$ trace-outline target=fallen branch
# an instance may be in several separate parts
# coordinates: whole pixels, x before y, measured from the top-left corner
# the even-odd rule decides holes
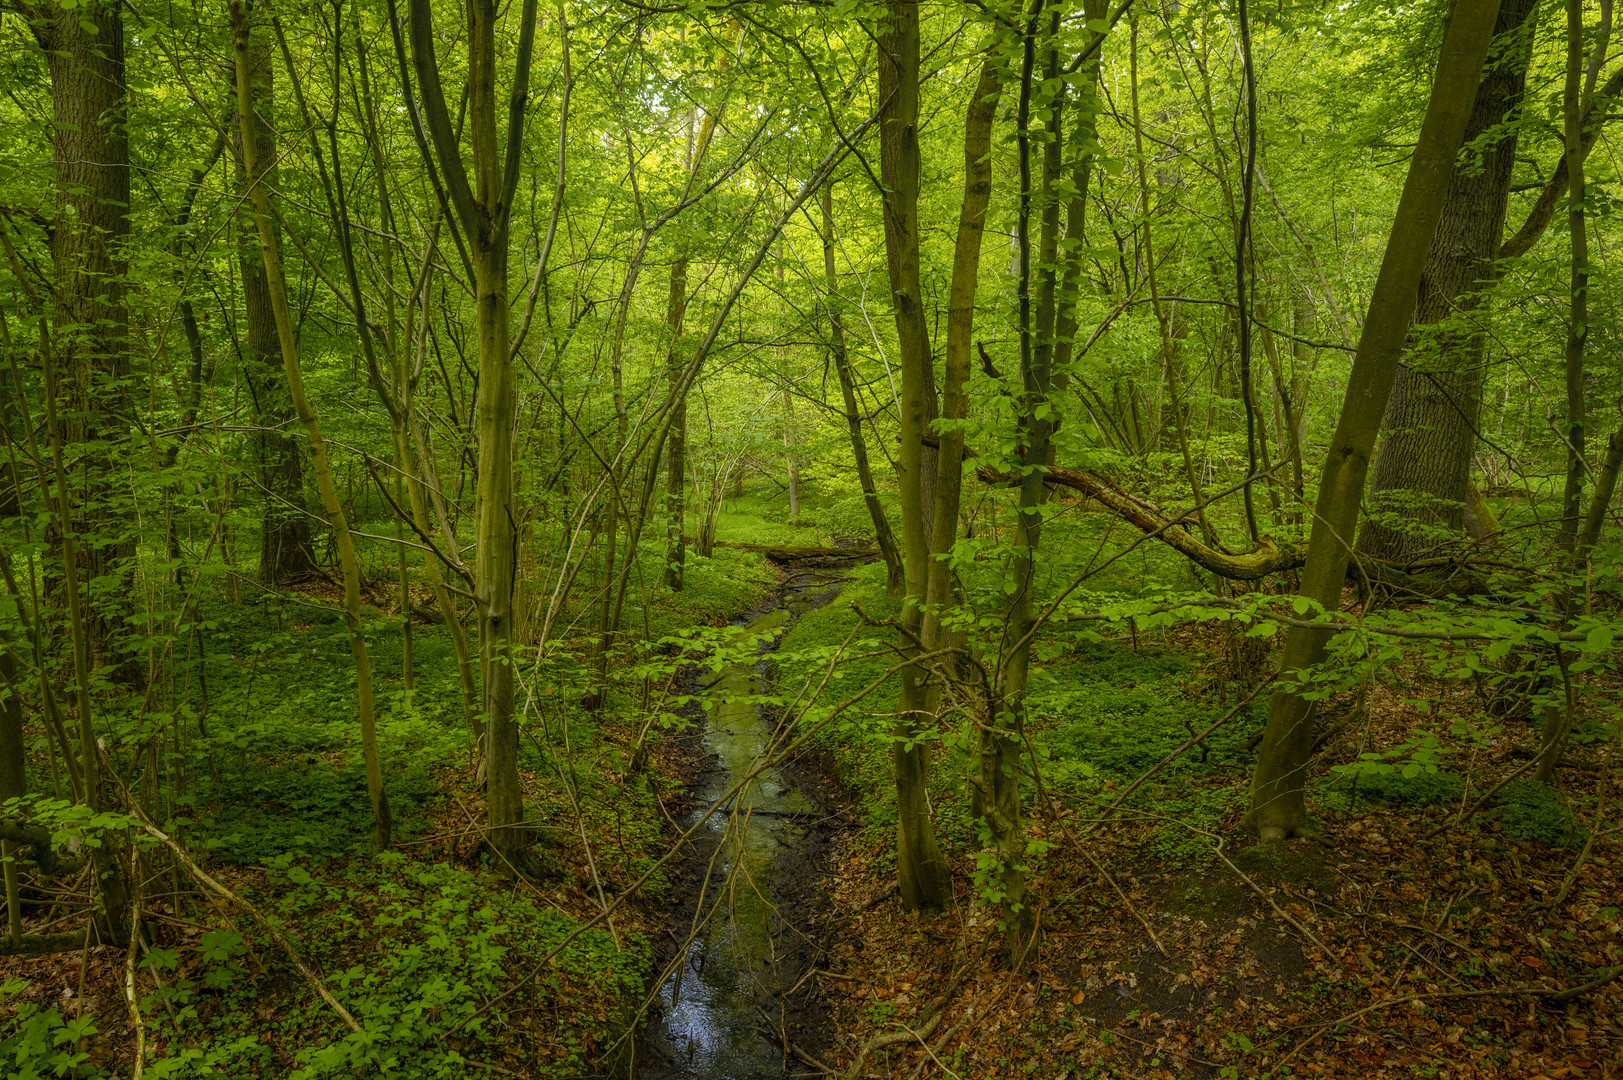
[[[1254,550],[1241,555],[1221,550],[1202,541],[1190,527],[1196,523],[1191,519],[1172,520],[1153,504],[1129,493],[1113,482],[1095,472],[1048,465],[1044,473],[1045,483],[1077,491],[1144,533],[1166,544],[1209,572],[1230,580],[1257,580],[1273,574],[1302,567],[1306,563],[1307,544],[1302,542],[1281,544],[1268,537],[1262,537]],[[977,477],[986,483],[1001,484],[1012,478],[989,464],[977,469]]]
[[[363,1029],[348,1010],[336,1000],[321,980],[298,955],[291,941],[252,904],[227,888],[195,864],[180,845],[155,825],[135,802],[114,771],[109,769],[125,808],[142,830],[168,848],[178,862],[204,889],[241,910],[280,947],[305,980],[354,1032],[361,1033]]]
[[[1592,993],[1623,977],[1623,965],[1619,965],[1604,971],[1594,979],[1587,983],[1545,996],[1545,1000],[1553,1003],[1566,1001]]]
[[[718,541],[712,541],[712,546],[761,553],[772,562],[791,562],[810,559],[863,559],[877,557],[882,553],[876,548],[838,547],[805,547]],[[685,543],[696,546],[698,541],[685,537]]]
[[[77,951],[85,944],[86,933],[81,930],[61,933],[40,935],[24,935],[15,941],[8,936],[0,937],[0,956],[25,955],[41,955]],[[98,939],[96,944],[123,944],[120,942],[105,942]]]

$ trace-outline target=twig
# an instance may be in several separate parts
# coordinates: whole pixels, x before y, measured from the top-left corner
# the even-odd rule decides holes
[[[1272,907],[1277,914],[1296,928],[1316,946],[1333,964],[1339,960],[1321,940],[1274,901],[1272,897],[1239,869],[1222,851],[1223,841],[1221,837],[1216,837],[1218,844],[1214,849],[1214,853],[1246,884]]]
[[[1529,770],[1538,763],[1538,758],[1534,757],[1499,781],[1466,810],[1461,813],[1455,821],[1442,824],[1422,838],[1419,843],[1424,843],[1452,828],[1457,828],[1472,816],[1494,795],[1509,783]]]
[[[140,1009],[136,985],[136,963],[140,939],[141,906],[139,895],[132,905],[130,940],[125,969],[124,987],[129,1011],[136,1038],[133,1068],[133,1080],[140,1080],[143,1074],[146,1037],[146,1029]]]
[[[181,865],[204,889],[244,911],[256,925],[277,943],[307,982],[355,1033],[361,1033],[363,1029],[348,1010],[343,1007],[298,955],[290,940],[253,905],[220,883],[195,864],[180,845],[154,825],[114,774],[114,780],[126,809],[142,829],[169,849]]]
[[[1181,745],[1131,783],[1080,835],[1087,836],[1111,816],[1134,791],[1166,765],[1192,747],[1200,743],[1217,729],[1238,714],[1240,710],[1251,703],[1271,682],[1278,673],[1277,668],[1274,673],[1257,685],[1247,697],[1240,701],[1204,730]]]
[[[1167,958],[1169,953],[1147,920],[1132,903],[1115,879],[1094,857],[1084,846],[1079,846],[1079,850],[1114,889],[1126,907],[1142,925],[1162,955]]]
[[[1551,997],[1548,988],[1530,987],[1517,988],[1477,990],[1471,991],[1451,991],[1409,994],[1383,1001],[1352,1012],[1326,1023],[1282,1058],[1268,1074],[1269,1080],[1277,1074],[1292,1060],[1329,1030],[1367,1014],[1410,1002],[1456,998],[1500,996],[1522,996]]]
[[[915,1038],[923,1048],[928,1056],[943,1072],[957,1080],[963,1080],[957,1073],[943,1063],[923,1036],[902,1022],[901,1027]]]

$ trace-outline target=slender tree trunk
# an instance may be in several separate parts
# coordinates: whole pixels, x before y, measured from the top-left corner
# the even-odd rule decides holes
[[[922,635],[925,649],[938,650],[959,637],[948,621],[957,603],[950,563],[938,556],[950,555],[957,537],[962,497],[962,470],[966,439],[961,422],[968,416],[967,386],[972,366],[975,304],[986,214],[992,189],[992,133],[1000,91],[1000,60],[994,54],[984,61],[966,111],[964,142],[965,185],[956,234],[949,299],[942,387],[942,419],[946,421],[940,434],[931,567]],[[994,756],[988,767],[986,739],[996,736],[983,725],[981,767],[973,778],[975,801],[997,837],[1000,860],[1020,845],[1018,789],[1010,800],[1007,785],[1016,779],[1003,769],[1002,742],[994,741],[990,748]],[[1020,905],[1009,913],[1011,959],[1018,965],[1031,940],[1029,911],[1023,903],[1024,881],[1017,856],[1003,863],[1004,885],[1009,905]],[[987,45],[989,52],[997,48],[995,40]],[[950,661],[938,665],[951,671]]]
[[[1059,12],[1046,13],[1035,3],[1024,33],[1020,98],[1016,117],[1020,180],[1017,226],[1020,262],[1016,288],[1019,315],[1021,394],[1018,414],[1027,469],[1023,469],[1016,508],[1015,545],[1008,572],[1016,579],[1008,615],[1009,649],[1003,663],[991,717],[979,730],[977,805],[993,836],[999,861],[1004,925],[1012,968],[1021,968],[1035,943],[1035,922],[1026,895],[1018,763],[1021,754],[1032,637],[1035,631],[1035,596],[1045,490],[1043,465],[1048,461],[1057,403],[1050,398],[1057,298],[1056,261],[1058,250],[1063,107],[1057,48]],[[1030,117],[1045,112],[1039,184],[1033,185]],[[1034,260],[1029,226],[1034,200],[1039,217],[1037,252]],[[1043,70],[1035,68],[1040,54]]]
[[[515,411],[507,280],[511,212],[519,175],[536,13],[536,0],[524,0],[509,103],[505,151],[498,151],[495,26],[500,13],[494,0],[465,0],[468,53],[467,110],[474,183],[470,184],[440,82],[430,0],[411,0],[410,41],[424,114],[446,190],[472,249],[478,338],[478,485],[475,514],[476,558],[474,588],[480,623],[482,697],[486,719],[487,840],[509,872],[524,872],[529,862],[523,828],[523,793],[518,767],[518,725],[514,716],[514,675],[511,653],[515,571],[512,448]]]
[[[1358,539],[1359,555],[1394,561],[1410,559],[1438,546],[1438,529],[1456,536],[1463,528],[1481,399],[1488,304],[1481,291],[1491,283],[1502,236],[1517,141],[1516,128],[1504,123],[1521,102],[1532,40],[1525,27],[1536,0],[1504,0],[1494,29],[1501,59],[1483,73],[1464,138],[1471,145],[1492,131],[1502,133],[1497,141],[1480,149],[1480,161],[1455,173],[1419,286],[1411,339],[1423,342],[1397,374],[1373,471],[1372,508],[1401,519],[1401,523],[1374,517],[1364,523]],[[1451,330],[1464,318],[1472,325]]]
[[[1586,73],[1584,45],[1583,0],[1566,0],[1568,46],[1564,96],[1564,129],[1569,187],[1568,220],[1570,251],[1569,310],[1564,356],[1567,413],[1565,430],[1567,461],[1561,516],[1555,537],[1567,574],[1577,574],[1587,553],[1580,547],[1589,538],[1589,529],[1581,522],[1583,485],[1586,477],[1586,358],[1589,334],[1589,258],[1586,207],[1586,179],[1582,138],[1584,109],[1610,42],[1612,0],[1601,0],[1599,41]],[[1569,655],[1558,641],[1554,650],[1565,693],[1564,703],[1545,707],[1535,782],[1553,783],[1559,758],[1569,737],[1575,705]],[[1615,485],[1617,444],[1615,439],[1609,443],[1607,465],[1593,501],[1597,507],[1610,500],[1610,487]],[[1562,626],[1567,627],[1577,601],[1570,583],[1561,593]]]
[[[1300,593],[1328,611],[1338,611],[1369,464],[1393,382],[1426,259],[1439,220],[1499,7],[1499,0],[1456,0],[1444,35],[1429,102],[1370,303],[1338,420],[1321,475],[1307,562],[1302,574]],[[1284,688],[1274,693],[1253,779],[1249,823],[1266,840],[1312,832],[1302,792],[1314,740],[1312,703],[1300,694]],[[1321,629],[1292,628],[1287,637],[1281,667],[1288,685],[1323,660],[1331,633]]]
[[[267,185],[252,185],[251,198],[261,246],[266,285],[280,347],[283,371],[292,405],[304,429],[324,510],[333,530],[344,581],[344,617],[357,679],[359,720],[368,791],[375,822],[373,843],[381,848],[390,845],[393,821],[384,785],[376,735],[371,665],[360,613],[360,571],[347,518],[337,490],[318,420],[305,393]],[[240,133],[244,162],[249,175],[259,175],[261,165],[255,119],[254,54],[248,17],[239,0],[228,0],[234,47]]]
[[[664,583],[674,591],[682,590],[685,565],[685,481],[687,465],[687,416],[686,395],[681,395],[672,404],[673,413],[668,440],[665,509],[667,517],[667,547]],[[673,388],[680,384],[686,366],[679,347],[683,329],[687,298],[688,258],[683,254],[672,264],[667,309],[667,325],[670,336],[666,365],[668,381]]]
[[[925,484],[924,440],[933,409],[933,379],[919,268],[919,21],[916,1],[891,0],[884,19],[879,64],[879,95],[883,103],[880,138],[886,244],[901,373],[898,472],[903,528],[906,587],[903,603],[901,645],[904,655],[916,655],[930,573],[929,541],[925,524],[927,493],[933,508],[933,485]],[[893,754],[897,795],[899,889],[905,909],[944,909],[952,900],[950,870],[938,846],[927,800],[929,753],[935,723],[928,711],[924,667],[913,664],[902,671]]]
[[[790,526],[798,529],[800,516],[800,486],[799,463],[794,426],[794,417],[791,392],[786,387],[783,393],[783,438],[788,484],[787,490],[790,510]]]
[[[846,340],[835,262],[835,240],[832,203],[832,178],[821,193],[822,237],[825,279],[829,297],[831,356],[841,388],[844,412],[859,481],[874,529],[876,542],[887,567],[887,588],[891,595],[898,596],[903,592],[904,569],[894,534],[876,490],[862,430],[862,419],[855,392],[855,385]]]
[[[243,289],[244,313],[239,336],[243,369],[250,394],[255,428],[249,440],[262,498],[260,552],[256,579],[267,585],[290,585],[317,573],[309,518],[305,511],[304,456],[299,437],[292,429],[297,420],[282,371],[281,348],[252,206],[254,188],[277,189],[274,71],[268,39],[250,41],[250,76],[256,109],[252,119],[254,136],[260,149],[255,169],[248,166],[240,135],[236,138],[238,179],[244,197],[238,231],[238,264]],[[273,219],[271,227],[279,255],[281,241],[279,224]]]

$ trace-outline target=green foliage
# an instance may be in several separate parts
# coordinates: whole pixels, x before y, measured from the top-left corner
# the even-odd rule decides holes
[[[360,1020],[364,1030],[303,1051],[289,1080],[387,1075],[404,1078],[462,1077],[471,1064],[498,1047],[509,1023],[538,1007],[567,983],[578,983],[589,995],[611,1001],[642,990],[641,970],[648,958],[646,942],[628,941],[619,949],[606,929],[587,931],[537,977],[518,985],[519,992],[487,1012],[485,1005],[508,988],[515,969],[527,969],[576,929],[571,919],[522,895],[489,890],[465,872],[439,866],[410,866],[392,857],[399,870],[377,884],[353,877],[304,886],[295,907],[308,907],[308,936],[326,951],[338,950],[385,929],[390,948],[333,975],[334,991]],[[593,1039],[602,1037],[594,1016],[577,1016],[565,1024],[562,1040],[570,1055],[542,1066],[537,1075],[556,1076],[582,1071]],[[355,910],[367,913],[365,922],[352,917]]]
[[[334,856],[366,843],[372,819],[363,763],[356,758],[337,765],[313,756],[297,756],[290,760],[274,761],[255,760],[239,768],[222,769],[219,781],[206,784],[196,819],[199,834],[222,861],[246,864],[259,863],[294,846],[317,856]],[[426,804],[438,789],[427,764],[400,760],[385,772],[385,784],[399,837],[408,839]]]
[[[1512,781],[1496,797],[1491,816],[1499,822],[1505,835],[1511,839],[1554,847],[1563,847],[1582,843],[1587,834],[1576,823],[1568,800],[1558,791],[1547,785],[1530,781]]]
[[[1358,762],[1346,768],[1329,787],[1333,790],[1355,794],[1359,797],[1395,806],[1424,806],[1450,803],[1459,799],[1464,782],[1459,776],[1438,769],[1422,770],[1409,774],[1395,767],[1389,767],[1383,771],[1357,768]]]
[[[76,1075],[81,1065],[90,1058],[88,1053],[77,1049],[81,1040],[97,1031],[94,1021],[90,1016],[66,1019],[56,1007],[42,1007],[33,1002],[17,1000],[30,984],[24,979],[10,978],[0,986],[0,1007],[10,1007],[12,1014],[0,1027],[0,1061],[6,1075],[17,1080],[39,1080]]]

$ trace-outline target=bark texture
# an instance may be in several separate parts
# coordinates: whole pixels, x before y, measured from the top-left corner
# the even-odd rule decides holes
[[[1397,373],[1384,425],[1385,433],[1374,466],[1371,505],[1378,515],[1365,522],[1358,541],[1359,555],[1400,562],[1422,555],[1463,530],[1482,389],[1488,303],[1482,292],[1492,281],[1504,225],[1517,140],[1515,129],[1504,124],[1523,97],[1532,36],[1524,31],[1536,0],[1504,0],[1494,30],[1500,60],[1483,73],[1464,136],[1467,145],[1488,139],[1453,177],[1419,285],[1407,362]]]
[[[919,268],[919,21],[917,4],[908,0],[893,0],[885,12],[879,66],[879,93],[884,106],[881,116],[881,170],[885,191],[884,220],[892,300],[899,341],[900,390],[898,476],[902,508],[906,583],[903,606],[901,650],[915,655],[930,571],[927,513],[933,511],[933,476],[926,477],[923,440],[934,411],[933,377]],[[927,788],[933,719],[928,712],[924,668],[914,665],[903,669],[893,752],[897,797],[899,889],[904,907],[910,910],[945,908],[951,901],[950,869],[940,851],[929,810]]]
[[[123,474],[110,450],[97,444],[127,436],[131,426],[127,292],[130,184],[125,47],[120,5],[108,0],[73,7],[43,6],[31,12],[34,32],[47,57],[51,83],[56,211],[51,237],[54,356],[63,393],[61,421],[71,486],[71,517],[59,525],[78,534],[79,572],[87,598],[86,622],[93,666],[111,666],[120,682],[133,683],[139,678],[134,661],[119,650],[129,608],[134,553],[133,504],[114,479]]]
[[[519,730],[514,714],[515,678],[510,656],[516,567],[513,444],[515,405],[507,278],[511,214],[518,181],[537,5],[534,0],[524,2],[509,99],[505,146],[498,131],[495,26],[501,14],[493,0],[467,0],[464,8],[468,57],[467,110],[473,178],[471,183],[441,83],[430,0],[411,0],[409,21],[412,59],[418,79],[424,116],[448,199],[472,245],[478,343],[478,394],[476,404],[478,483],[475,516],[476,557],[473,588],[480,626],[481,693],[486,725],[487,841],[507,871],[517,874],[530,868],[518,757]]]

